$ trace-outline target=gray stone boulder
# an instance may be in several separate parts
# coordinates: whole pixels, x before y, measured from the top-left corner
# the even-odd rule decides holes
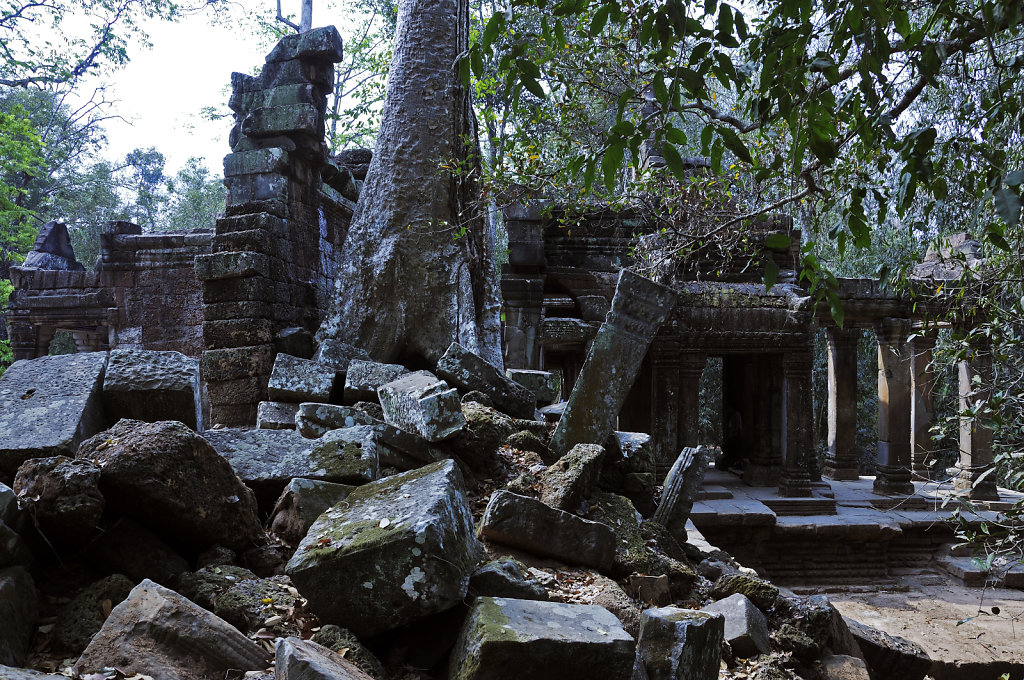
[[[258,517],[255,496],[235,474],[230,465],[204,438],[177,421],[150,423],[123,419],[113,427],[83,443],[78,454],[79,458],[95,461],[101,468],[100,487],[109,507],[198,552],[214,545],[222,545],[241,551],[266,540]]]
[[[294,422],[296,428],[302,436],[309,438],[319,438],[331,430],[354,427],[358,425],[373,425],[380,421],[365,412],[352,407],[332,404],[311,402],[304,402],[298,406],[298,410]]]
[[[0,483],[0,522],[4,522],[15,530],[19,529],[22,521],[22,514],[18,504],[16,492],[6,484]]]
[[[685,542],[687,535],[685,525],[702,485],[704,476],[711,462],[711,450],[703,446],[687,447],[683,449],[665,478],[662,498],[652,518],[666,527],[680,542]]]
[[[368,649],[348,630],[336,625],[330,624],[321,627],[310,640],[343,656],[375,680],[388,680],[388,676],[381,663],[372,652]]]
[[[66,680],[66,676],[49,674],[25,668],[16,668],[3,665],[0,665],[0,680]]]
[[[290,430],[296,429],[297,425],[296,421],[300,405],[292,402],[262,401],[257,406],[257,429]]]
[[[276,647],[275,680],[372,680],[372,677],[342,656],[314,642],[294,637],[278,639]]]
[[[466,426],[446,441],[444,445],[462,461],[473,473],[485,476],[496,476],[501,474],[504,468],[503,461],[496,454],[498,450],[514,431],[514,420],[495,409],[476,402],[464,402],[460,405]]]
[[[74,456],[80,443],[105,427],[101,386],[107,359],[105,352],[49,356],[15,362],[0,377],[0,481],[10,483],[19,466],[27,459],[61,455]]]
[[[84,271],[85,267],[77,261],[66,225],[55,221],[50,221],[40,228],[32,250],[28,254],[21,266],[27,268],[36,268],[48,270],[75,271]]]
[[[858,657],[838,654],[826,654],[823,658],[821,664],[821,676],[823,680],[872,680],[864,661]]]
[[[377,391],[387,422],[399,428],[418,434],[430,442],[438,442],[450,437],[463,428],[466,422],[461,410],[461,404],[457,390],[449,387],[447,383],[428,371],[417,371],[381,386]]]
[[[409,369],[399,364],[388,364],[366,360],[354,359],[348,366],[345,378],[343,399],[346,404],[353,404],[360,401],[374,402],[378,400],[377,390],[382,386],[410,373]]]
[[[69,458],[64,456],[30,459],[22,464],[14,480],[14,488],[17,492],[21,507],[33,517],[36,526],[47,540],[58,545],[80,546],[90,539],[104,514],[105,500],[99,489],[101,467],[90,460]]]
[[[91,584],[77,594],[58,616],[54,632],[55,639],[67,649],[77,652],[85,648],[94,634],[100,630],[107,615],[112,608],[127,598],[134,586],[133,582],[122,574],[113,574]]]
[[[469,594],[475,596],[484,596],[547,601],[549,598],[546,589],[535,579],[531,577],[522,564],[510,557],[503,557],[483,564],[471,575],[469,586]]]
[[[312,360],[303,359],[285,354],[278,354],[274,362],[268,385],[268,394],[271,400],[289,402],[325,402],[329,400],[336,376],[334,368]]]
[[[925,650],[916,643],[899,636],[891,635],[875,628],[860,623],[847,617],[843,617],[858,644],[872,678],[878,680],[885,678],[899,678],[907,680],[922,680],[928,672],[933,662]]]
[[[724,618],[720,615],[675,607],[649,608],[643,612],[632,680],[716,680],[719,676],[724,626]]]
[[[725,619],[724,635],[736,655],[742,658],[746,658],[770,652],[770,641],[766,618],[762,612],[744,595],[737,593],[702,608],[704,612],[723,615]]]
[[[482,549],[473,534],[472,516],[466,501],[461,475],[453,461],[443,461],[360,486],[339,503],[325,512],[312,526],[285,569],[322,621],[343,625],[360,637],[386,631],[444,610],[460,602],[466,595],[470,575],[482,556]]]
[[[560,374],[547,371],[520,369],[505,369],[506,376],[524,387],[535,395],[536,405],[549,405],[559,400],[561,393],[561,383]]]
[[[621,626],[616,618],[602,607],[504,598],[479,597],[475,602],[465,623],[451,658],[448,680],[517,680],[523,678],[535,680],[628,680],[634,660],[634,640]]]
[[[616,541],[614,532],[606,525],[586,520],[569,513],[551,507],[541,501],[498,489],[492,494],[480,523],[479,536],[487,540],[525,550],[540,556],[553,557],[569,564],[579,564],[607,572],[613,562]]]
[[[537,454],[546,465],[550,465],[557,461],[557,457],[552,453],[543,440],[533,433],[527,430],[521,430],[509,436],[504,443],[511,448],[531,452]]]
[[[777,586],[765,580],[743,573],[724,573],[714,584],[710,592],[711,597],[716,600],[722,599],[737,593],[742,594],[748,598],[763,612],[768,613],[780,602],[780,592]]]
[[[533,418],[536,405],[536,396],[524,386],[508,377],[497,367],[453,341],[437,364],[437,372],[439,376],[463,391],[477,391],[486,394],[491,400],[495,408],[504,413],[519,418]]]
[[[285,541],[293,545],[298,544],[318,517],[329,508],[345,499],[355,487],[348,485],[308,479],[296,478],[289,482],[275,504],[271,513],[270,528],[273,533]]]
[[[193,429],[202,428],[202,415],[200,403],[199,360],[174,351],[116,349],[111,351],[103,381],[103,404],[109,423],[124,418],[152,422],[166,420],[178,420]]]
[[[590,497],[597,486],[604,457],[604,447],[592,444],[578,444],[541,474],[541,501],[557,509],[569,511],[576,511],[584,500]]]
[[[34,557],[29,547],[20,535],[5,523],[0,520],[0,569],[15,566],[29,566],[34,562]]]
[[[38,600],[33,580],[29,573],[24,567],[16,566],[0,570],[0,664],[11,666],[21,666],[27,658],[36,620],[38,616]]]
[[[641,620],[641,609],[635,600],[629,596],[617,582],[604,576],[597,576],[591,585],[597,589],[596,595],[592,598],[591,604],[603,607],[615,616],[620,622],[622,626],[629,634],[635,638],[639,636]]]
[[[223,676],[229,671],[255,671],[265,669],[269,664],[269,656],[263,649],[225,621],[174,592],[147,579],[134,588],[126,599],[116,606],[75,664],[73,670],[77,677],[115,667],[127,675],[140,673],[158,680],[198,680]]]

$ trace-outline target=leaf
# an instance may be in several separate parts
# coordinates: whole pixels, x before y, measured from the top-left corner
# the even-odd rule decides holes
[[[681,80],[684,86],[690,93],[693,97],[699,97],[704,91],[706,87],[705,81],[698,73],[691,69],[686,67],[679,67],[675,69],[675,76]]]
[[[486,25],[483,35],[483,47],[489,47],[495,41],[504,27],[506,22],[504,12],[495,12]]]
[[[753,159],[749,151],[744,143],[734,131],[725,127],[721,127],[718,131],[726,147],[735,155],[740,159],[747,163],[753,164]]]
[[[765,263],[764,284],[765,282],[766,292],[770,291],[775,284],[779,273],[779,268],[773,259],[769,258]]]
[[[652,87],[656,99],[663,107],[666,107],[668,102],[669,97],[668,90],[665,83],[663,71],[658,71],[654,76],[652,80]]]
[[[461,83],[464,87],[468,86],[470,82],[470,70],[471,68],[470,59],[464,57],[459,60],[458,67],[459,75]]]
[[[774,250],[786,250],[792,245],[792,238],[786,234],[778,233],[771,233],[766,238],[764,244],[766,248]]]
[[[682,130],[672,127],[667,127],[665,130],[665,138],[674,144],[684,145],[687,144],[687,136]]]
[[[1015,190],[1009,187],[1005,187],[995,193],[994,199],[996,211],[1006,224],[1011,228],[1016,227],[1020,219],[1021,207],[1021,203],[1020,198]]]
[[[609,147],[602,160],[602,169],[605,185],[608,191],[613,191],[615,187],[617,176],[622,164],[625,149],[625,145],[620,142]]]
[[[588,158],[586,168],[584,174],[584,185],[587,190],[591,190],[593,187],[593,183],[596,172],[596,163],[594,158]]]
[[[607,22],[612,8],[612,4],[604,4],[596,11],[591,21],[590,28],[590,34],[592,37],[601,33]]]
[[[539,98],[543,99],[547,98],[543,88],[535,78],[524,73],[520,73],[520,81],[527,90]]]
[[[1003,181],[1005,185],[1015,187],[1024,184],[1024,170],[1017,170],[1006,175]]]
[[[685,179],[685,169],[681,158],[675,147],[670,142],[664,142],[661,148],[662,155],[669,169],[677,179],[682,183]]]
[[[483,76],[484,66],[481,51],[478,49],[473,49],[470,54],[471,65],[474,76],[479,79]]]

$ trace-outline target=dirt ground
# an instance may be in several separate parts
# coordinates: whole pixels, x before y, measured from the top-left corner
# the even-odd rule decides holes
[[[860,592],[842,591],[827,593],[832,603],[846,616],[889,633],[909,639],[921,645],[937,663],[930,674],[937,680],[995,680],[1008,671],[1012,680],[1024,679],[1024,590],[969,588],[959,585],[936,573],[922,573],[902,577],[893,589]]]

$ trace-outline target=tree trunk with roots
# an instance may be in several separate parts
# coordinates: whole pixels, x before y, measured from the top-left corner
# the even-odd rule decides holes
[[[468,0],[400,0],[393,60],[389,72],[383,115],[375,150],[340,258],[336,296],[319,332],[319,339],[336,338],[367,350],[374,359],[436,362],[453,340],[501,367],[499,307],[493,253],[479,194],[479,148],[469,92],[459,80],[456,63],[468,44],[469,21]]]

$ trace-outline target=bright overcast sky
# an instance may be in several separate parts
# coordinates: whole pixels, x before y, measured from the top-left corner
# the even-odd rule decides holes
[[[250,31],[231,22],[211,23],[207,14],[186,17],[175,23],[150,21],[145,26],[153,47],[148,49],[134,42],[129,49],[131,61],[126,67],[108,76],[107,99],[115,102],[110,111],[125,119],[105,122],[109,143],[106,155],[110,160],[118,160],[134,149],[154,147],[166,156],[166,175],[173,175],[192,155],[203,158],[212,171],[220,175],[222,158],[230,151],[227,141],[231,120],[207,121],[199,114],[204,107],[212,106],[225,111],[230,91],[231,71],[251,72],[262,63],[271,46]],[[236,12],[274,9],[275,0],[235,0]],[[340,19],[314,9],[314,26],[334,23]],[[282,9],[287,14],[298,14],[300,0],[282,0]]]

